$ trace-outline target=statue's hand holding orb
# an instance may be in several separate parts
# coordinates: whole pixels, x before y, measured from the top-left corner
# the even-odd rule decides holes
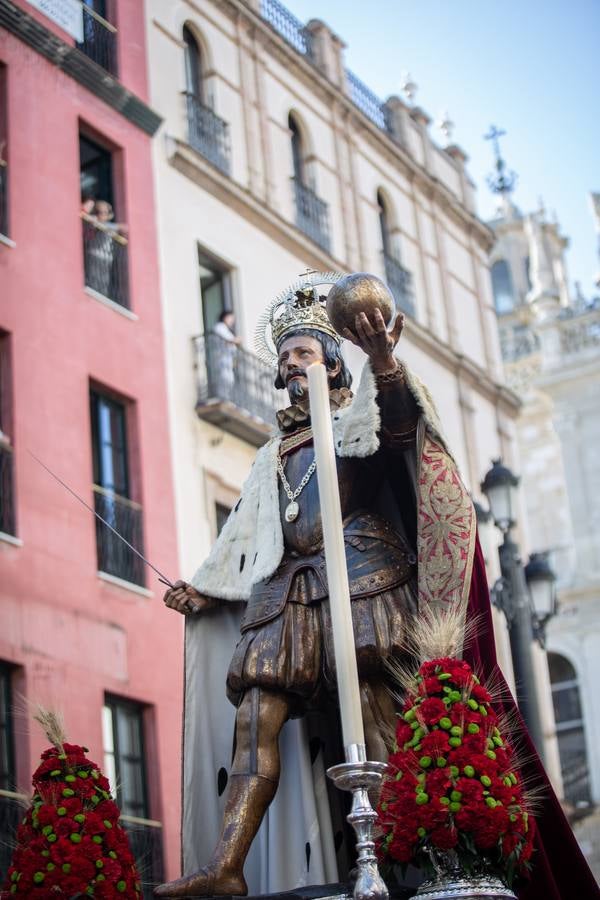
[[[340,335],[344,335],[345,328],[354,331],[356,317],[364,312],[370,320],[377,309],[380,311],[386,326],[390,324],[395,308],[394,299],[389,289],[382,280],[368,273],[354,273],[341,278],[331,289],[327,297],[326,306],[328,316],[334,328]]]
[[[335,329],[340,335],[363,349],[369,358],[375,374],[381,374],[393,371],[396,367],[393,352],[404,326],[404,314],[398,314],[390,331],[388,327],[394,315],[395,309],[394,299],[389,289],[382,280],[373,275],[365,273],[354,273],[339,280],[330,290],[326,303],[328,316]]]

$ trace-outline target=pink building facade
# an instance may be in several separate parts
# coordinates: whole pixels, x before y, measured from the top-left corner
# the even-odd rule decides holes
[[[46,742],[31,716],[38,703],[62,711],[70,741],[84,743],[111,777],[147,882],[178,875],[180,770],[179,743],[182,674],[180,670],[181,620],[163,610],[162,584],[31,457],[39,457],[173,580],[178,575],[150,143],[161,121],[148,105],[143,3],[133,0],[84,4],[79,22],[53,22],[26,0],[0,1],[0,799],[2,844],[17,813],[15,794],[29,794],[31,773]]]

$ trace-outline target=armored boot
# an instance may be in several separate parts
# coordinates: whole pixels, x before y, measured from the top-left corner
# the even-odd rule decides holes
[[[251,844],[257,832],[263,817],[276,791],[277,783],[261,775],[231,775],[229,783],[229,791],[224,813],[222,829],[217,845],[209,863],[197,873],[159,886],[154,891],[155,896],[176,898],[222,896],[228,895],[243,896],[247,895],[247,885],[243,875],[244,864]]]

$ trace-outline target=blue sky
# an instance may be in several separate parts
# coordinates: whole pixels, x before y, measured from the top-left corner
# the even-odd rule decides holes
[[[433,118],[432,135],[441,142],[442,136],[435,126],[445,108],[456,125],[453,139],[469,154],[468,170],[478,186],[478,213],[485,219],[494,214],[495,200],[485,181],[494,164],[490,143],[482,139],[492,122],[508,132],[501,145],[509,167],[520,175],[514,198],[523,213],[536,209],[541,196],[549,213],[556,211],[563,232],[571,241],[567,257],[571,281],[580,280],[584,294],[592,294],[594,277],[600,270],[594,224],[588,200],[589,190],[600,191],[600,0],[413,0],[371,0],[367,5],[339,0],[285,0],[286,7],[302,21],[320,17],[344,40],[346,65],[381,98],[400,91],[402,75],[407,69],[419,86],[416,101]]]

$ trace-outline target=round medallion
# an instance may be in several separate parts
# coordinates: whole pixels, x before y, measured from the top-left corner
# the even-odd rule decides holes
[[[295,521],[299,514],[299,506],[297,502],[293,501],[287,505],[285,512],[285,517],[287,522],[291,522]]]

